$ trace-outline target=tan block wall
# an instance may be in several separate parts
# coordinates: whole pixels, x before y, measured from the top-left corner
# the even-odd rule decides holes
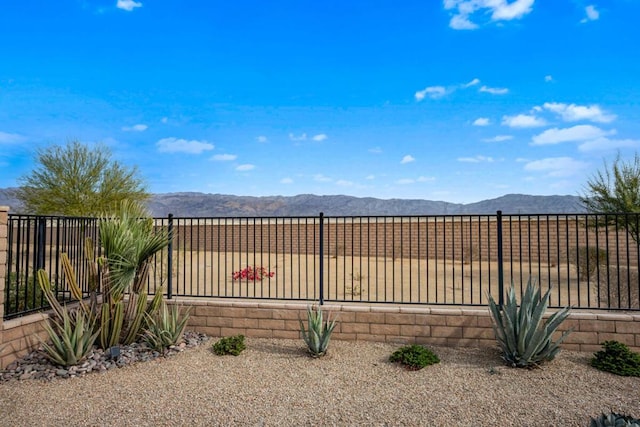
[[[46,339],[47,335],[43,326],[49,315],[42,313],[39,313],[3,322],[2,339],[0,346],[0,369],[2,369],[15,360],[36,349],[40,343],[38,336],[42,339]]]
[[[416,306],[327,304],[322,307],[338,318],[338,324],[333,334],[334,339],[405,343],[415,343],[450,346],[477,347],[495,347],[496,343],[488,309],[473,308],[425,307]],[[170,303],[192,307],[189,328],[216,337],[242,334],[249,337],[284,338],[299,339],[299,319],[306,319],[307,304],[301,303],[256,302],[233,300],[208,300],[180,299]],[[573,311],[562,325],[559,332],[572,328],[573,332],[565,340],[563,348],[577,351],[594,352],[600,350],[604,341],[615,340],[625,343],[635,351],[640,351],[640,315]]]

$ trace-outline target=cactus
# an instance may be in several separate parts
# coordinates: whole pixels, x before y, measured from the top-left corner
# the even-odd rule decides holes
[[[310,353],[313,357],[320,357],[325,355],[328,347],[331,335],[336,325],[336,320],[329,321],[330,313],[327,316],[326,320],[323,320],[323,313],[321,308],[313,309],[309,306],[307,310],[307,315],[308,331],[305,327],[301,319],[300,321],[301,333],[303,339],[307,346]]]
[[[553,313],[544,323],[543,318],[549,302],[550,288],[540,299],[540,289],[529,280],[519,308],[518,307],[514,285],[510,288],[505,306],[501,309],[495,302],[491,295],[489,295],[489,306],[495,334],[503,353],[502,358],[513,367],[522,367],[529,368],[538,366],[541,362],[553,360],[560,350],[560,344],[570,332],[570,330],[563,333],[557,341],[552,342],[552,335],[569,314],[570,308],[566,307]]]
[[[182,337],[189,317],[189,309],[185,313],[181,313],[180,309],[177,305],[173,305],[170,311],[164,302],[156,315],[145,314],[147,326],[144,336],[145,340],[150,347],[158,351],[162,351],[168,347],[177,344]]]

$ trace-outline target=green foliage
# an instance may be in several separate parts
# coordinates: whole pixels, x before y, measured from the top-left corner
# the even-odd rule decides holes
[[[604,171],[599,171],[588,181],[585,195],[581,198],[584,205],[589,212],[610,214],[617,213],[640,213],[640,156],[636,153],[633,161],[624,162],[618,154],[610,169],[605,161]],[[614,225],[629,232],[636,243],[640,245],[640,222],[635,215],[611,215],[604,220],[606,225]]]
[[[111,154],[108,148],[103,146],[90,147],[77,141],[72,141],[63,146],[57,145],[49,146],[38,151],[35,158],[36,168],[29,174],[20,178],[21,186],[16,193],[17,198],[22,202],[27,212],[37,214],[54,214],[72,216],[95,216],[107,211],[111,211],[117,204],[126,199],[141,202],[149,197],[135,167],[129,168],[111,159]]]
[[[580,280],[588,280],[596,272],[599,266],[606,265],[608,255],[606,249],[595,246],[579,246],[569,250],[569,262],[577,268],[578,272],[578,276]]]
[[[603,413],[596,418],[591,417],[589,427],[640,427],[640,420],[629,416],[613,412],[611,412],[608,414]]]
[[[320,357],[325,355],[330,341],[331,335],[336,325],[336,319],[330,321],[330,312],[327,316],[326,320],[323,319],[323,313],[321,308],[312,308],[310,305],[307,310],[307,324],[309,328],[305,329],[304,323],[300,320],[301,335],[308,348],[309,353],[314,357]]]
[[[438,356],[430,350],[420,345],[413,344],[411,345],[404,346],[392,353],[389,359],[391,362],[400,363],[410,370],[419,370],[427,366],[441,362]]]
[[[189,310],[182,314],[179,306],[173,305],[170,310],[164,302],[161,308],[155,315],[145,314],[147,325],[144,337],[146,343],[154,350],[161,351],[171,346],[175,345],[181,340],[189,318]]]
[[[145,322],[145,315],[152,315],[160,309],[162,301],[162,289],[157,289],[153,299],[147,303],[147,294],[144,288],[147,280],[150,260],[155,253],[168,245],[170,237],[166,231],[156,231],[151,220],[142,206],[137,203],[122,201],[118,215],[104,217],[99,226],[100,240],[103,245],[105,256],[94,259],[91,249],[87,249],[90,305],[83,302],[81,288],[77,282],[69,259],[63,253],[62,261],[66,279],[72,296],[79,301],[80,309],[92,319],[99,330],[99,345],[104,349],[120,344],[130,344],[142,335]],[[56,300],[45,271],[40,269],[37,277],[41,288],[59,319],[63,317],[65,310]],[[99,283],[102,283],[102,300],[98,304],[97,293],[99,289]],[[98,275],[99,265],[101,269],[101,282]],[[92,244],[87,244],[85,248],[92,248]]]
[[[540,298],[540,288],[529,280],[520,306],[518,306],[514,285],[510,288],[505,305],[501,310],[495,302],[493,297],[489,294],[489,307],[493,322],[493,327],[498,343],[501,348],[503,358],[510,366],[529,368],[534,367],[545,361],[552,361],[560,350],[560,344],[571,331],[565,331],[557,341],[552,342],[552,335],[569,314],[570,309],[566,307],[555,312],[543,322],[543,318],[549,302],[550,289]]]
[[[224,337],[213,344],[212,348],[215,354],[220,355],[229,355],[238,356],[246,348],[243,335],[236,335],[238,336]]]
[[[44,326],[51,343],[42,342],[43,349],[47,357],[52,363],[63,366],[70,366],[75,365],[84,360],[92,349],[98,333],[95,329],[91,319],[87,318],[86,314],[82,311],[76,311],[72,313],[65,309],[61,321],[52,320]]]
[[[5,291],[5,313],[8,314],[36,309],[43,307],[48,307],[49,305],[35,279],[35,275],[30,275],[26,278],[23,274],[19,275],[15,272],[10,272],[8,279],[8,285]]]
[[[622,376],[627,376],[640,377],[640,354],[631,351],[628,346],[617,341],[605,341],[603,344],[603,350],[596,352],[591,360],[590,364],[597,369]]]

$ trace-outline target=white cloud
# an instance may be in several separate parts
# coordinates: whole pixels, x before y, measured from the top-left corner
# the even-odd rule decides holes
[[[514,139],[512,135],[497,135],[497,136],[490,138],[486,138],[481,141],[488,142],[502,142]]]
[[[596,9],[594,5],[590,5],[586,6],[585,11],[586,17],[579,22],[583,23],[587,23],[586,22],[598,20],[600,14],[598,10]]]
[[[484,92],[496,95],[503,95],[508,93],[508,89],[506,88],[493,88],[483,85],[479,90],[480,92]]]
[[[353,186],[354,184],[353,182],[346,180],[337,180],[336,183],[336,185],[343,186]]]
[[[422,100],[427,96],[433,99],[440,98],[447,94],[447,90],[442,86],[432,86],[424,89],[415,93],[415,98],[418,102]]]
[[[474,163],[487,162],[491,163],[495,160],[491,157],[487,157],[480,155],[478,155],[474,157],[462,157],[457,159],[458,161],[463,162],[469,162]]]
[[[367,150],[371,153],[376,154],[380,154],[384,151],[379,147],[374,147]]]
[[[332,181],[332,179],[323,175],[324,174],[317,174],[312,178],[316,181],[321,182],[328,182]]]
[[[435,181],[435,177],[431,177],[419,176],[416,181],[419,182],[428,182]]]
[[[163,124],[167,124],[168,122],[168,117],[163,117],[162,116],[161,121]]]
[[[130,127],[128,126],[122,127],[122,130],[125,131],[140,132],[144,131],[148,129],[148,126],[144,124],[137,124],[135,125]]]
[[[405,178],[401,179],[395,180],[396,184],[405,185],[411,184],[415,183],[415,180],[410,178]]]
[[[304,141],[307,139],[307,135],[308,134],[304,133],[299,136],[294,135],[293,133],[289,133],[289,138],[290,140],[295,142]]]
[[[594,151],[604,151],[622,148],[636,148],[640,147],[640,140],[624,139],[622,140],[606,138],[607,137],[602,137],[593,140],[587,141],[579,145],[578,149],[583,152]]]
[[[281,185],[282,184],[292,184],[294,182],[292,178],[287,177],[280,180]]]
[[[216,154],[210,159],[217,161],[232,161],[237,159],[237,155],[229,154]]]
[[[415,161],[415,159],[413,156],[409,155],[405,155],[402,159],[400,163],[403,164],[405,164],[410,163]]]
[[[553,77],[551,75],[547,75],[544,77],[544,81],[547,82],[551,82],[553,81]]]
[[[375,179],[375,175],[371,174],[369,175],[368,175],[364,178],[367,180],[373,180]]]
[[[265,143],[268,142],[268,138],[265,136],[261,136],[263,135],[256,137],[257,142],[261,143]]]
[[[160,140],[156,144],[160,152],[174,153],[175,152],[182,152],[192,154],[199,154],[205,151],[214,149],[214,145],[209,143],[206,141],[190,140],[192,141],[171,137],[169,138],[164,138]]]
[[[487,118],[477,118],[473,123],[474,126],[487,126],[490,124],[490,120]]]
[[[599,123],[608,123],[613,121],[617,118],[615,115],[606,113],[597,105],[582,106],[574,104],[556,103],[547,102],[543,104],[544,108],[559,115],[564,121],[577,121],[586,120]]]
[[[255,167],[255,165],[251,164],[240,164],[242,165],[238,165],[235,169],[238,171],[242,171],[241,172],[253,170]]]
[[[325,140],[329,138],[328,137],[326,134],[319,134],[312,137],[313,141],[315,141],[320,142]]]
[[[142,7],[142,3],[141,2],[137,2],[133,0],[117,0],[117,2],[116,7],[127,11],[131,11],[135,8]]]
[[[396,180],[395,183],[401,185],[408,185],[417,183],[430,182],[435,181],[435,177],[430,177],[420,176],[416,179],[412,178],[404,178]]]
[[[555,128],[548,129],[532,138],[532,145],[542,145],[555,144],[564,142],[583,141],[591,140],[615,134],[616,130],[606,131],[591,125],[577,125],[572,127],[563,129]]]
[[[563,177],[572,176],[578,174],[588,166],[588,164],[569,157],[557,157],[553,158],[547,158],[529,162],[524,167],[525,171],[536,172],[544,172],[549,177]]]
[[[532,115],[521,114],[514,116],[503,116],[502,125],[514,128],[525,128],[545,126],[546,122],[544,119],[538,118]]]
[[[8,133],[0,131],[0,144],[9,144],[18,143],[24,141],[25,139],[24,137],[18,134],[12,133]]]
[[[482,19],[490,14],[490,21],[507,21],[521,18],[532,11],[532,7],[535,0],[516,0],[509,2],[509,0],[443,0],[445,10],[454,10],[449,26],[453,29],[460,30],[476,29],[480,26],[470,19]]]
[[[477,85],[481,82],[480,81],[478,78],[474,78],[474,79],[467,83],[462,85],[462,87],[466,88]]]

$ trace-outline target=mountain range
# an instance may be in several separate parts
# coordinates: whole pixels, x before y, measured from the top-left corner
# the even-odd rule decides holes
[[[153,193],[147,205],[153,217],[163,217],[171,213],[177,217],[255,217],[278,216],[315,216],[322,212],[328,216],[423,215],[472,214],[495,214],[499,209],[505,214],[544,214],[583,213],[585,210],[578,196],[564,195],[543,196],[516,194],[508,194],[497,198],[466,204],[416,199],[380,199],[367,197],[363,198],[343,195],[321,195],[304,194],[293,196],[269,196],[261,197],[198,193],[199,192]],[[23,213],[23,208],[14,195],[14,188],[0,189],[0,205],[11,207],[10,213]]]

